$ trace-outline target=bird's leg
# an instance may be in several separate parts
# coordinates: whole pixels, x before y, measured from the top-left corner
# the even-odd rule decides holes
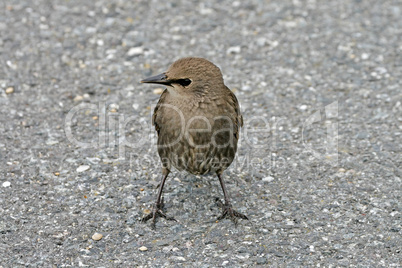
[[[221,206],[223,211],[221,216],[217,219],[220,220],[226,218],[230,218],[235,224],[237,227],[237,218],[247,219],[248,221],[248,217],[243,214],[238,212],[233,209],[230,200],[228,193],[227,193],[225,184],[221,174],[217,173],[217,175],[219,179],[221,187],[223,191],[225,203],[223,205],[222,203],[217,197],[217,201],[220,206]]]
[[[163,201],[162,193],[165,182],[167,177],[169,173],[167,171],[163,176],[160,184],[156,202],[150,214],[147,215],[142,218],[142,222],[145,222],[152,218],[152,228],[154,228],[155,230],[156,218],[158,217],[162,217],[168,220],[177,221],[172,217],[170,217],[166,215],[163,211],[164,204]]]

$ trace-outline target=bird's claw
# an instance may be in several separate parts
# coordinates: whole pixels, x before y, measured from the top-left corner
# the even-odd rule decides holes
[[[151,213],[143,217],[141,221],[142,222],[144,223],[149,220],[152,219],[152,222],[151,226],[154,230],[156,225],[156,220],[158,217],[162,217],[170,221],[174,221],[178,222],[174,218],[166,215],[163,211],[163,205],[164,207],[163,201],[160,203],[155,205]]]
[[[221,208],[222,208],[222,212],[221,216],[218,217],[217,220],[221,220],[225,218],[228,218],[231,219],[234,223],[236,227],[238,222],[238,218],[249,220],[247,216],[233,209],[231,203],[229,202],[225,202],[225,204],[222,203],[218,197],[216,200],[216,201]]]

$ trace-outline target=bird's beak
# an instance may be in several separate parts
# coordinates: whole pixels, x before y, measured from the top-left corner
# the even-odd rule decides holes
[[[167,77],[165,73],[163,73],[158,75],[146,78],[142,80],[141,79],[141,83],[152,83],[156,84],[171,85],[171,81],[167,79]]]

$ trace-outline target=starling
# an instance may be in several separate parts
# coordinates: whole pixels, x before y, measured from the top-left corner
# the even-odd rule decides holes
[[[154,110],[152,121],[158,135],[157,147],[162,164],[162,179],[160,183],[156,202],[151,213],[143,218],[143,222],[152,219],[152,226],[155,227],[157,217],[163,217],[169,220],[176,220],[163,212],[163,203],[162,192],[167,177],[173,166],[180,171],[184,170],[192,174],[199,175],[215,173],[219,180],[224,196],[224,204],[218,199],[224,213],[217,219],[229,218],[237,225],[237,218],[248,219],[246,216],[233,209],[230,200],[222,175],[223,171],[229,167],[235,157],[240,128],[244,124],[237,98],[229,88],[225,86],[221,71],[216,65],[203,58],[188,57],[177,60],[164,73],[144,79],[141,83],[148,83],[161,84],[166,86]]]

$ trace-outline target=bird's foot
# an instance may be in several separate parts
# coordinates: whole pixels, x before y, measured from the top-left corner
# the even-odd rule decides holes
[[[243,214],[238,212],[232,208],[232,206],[230,202],[226,201],[225,204],[222,203],[219,198],[216,198],[216,201],[218,204],[222,209],[222,215],[216,220],[221,220],[225,218],[228,218],[231,219],[234,223],[236,227],[238,222],[238,218],[249,220],[247,216]]]
[[[155,204],[154,208],[153,208],[151,213],[143,217],[141,221],[144,222],[148,221],[148,220],[152,219],[152,222],[151,227],[155,230],[156,220],[158,217],[162,217],[166,219],[166,220],[175,221],[177,221],[172,217],[170,217],[166,215],[163,211],[164,204],[163,203],[163,199],[162,202]]]

